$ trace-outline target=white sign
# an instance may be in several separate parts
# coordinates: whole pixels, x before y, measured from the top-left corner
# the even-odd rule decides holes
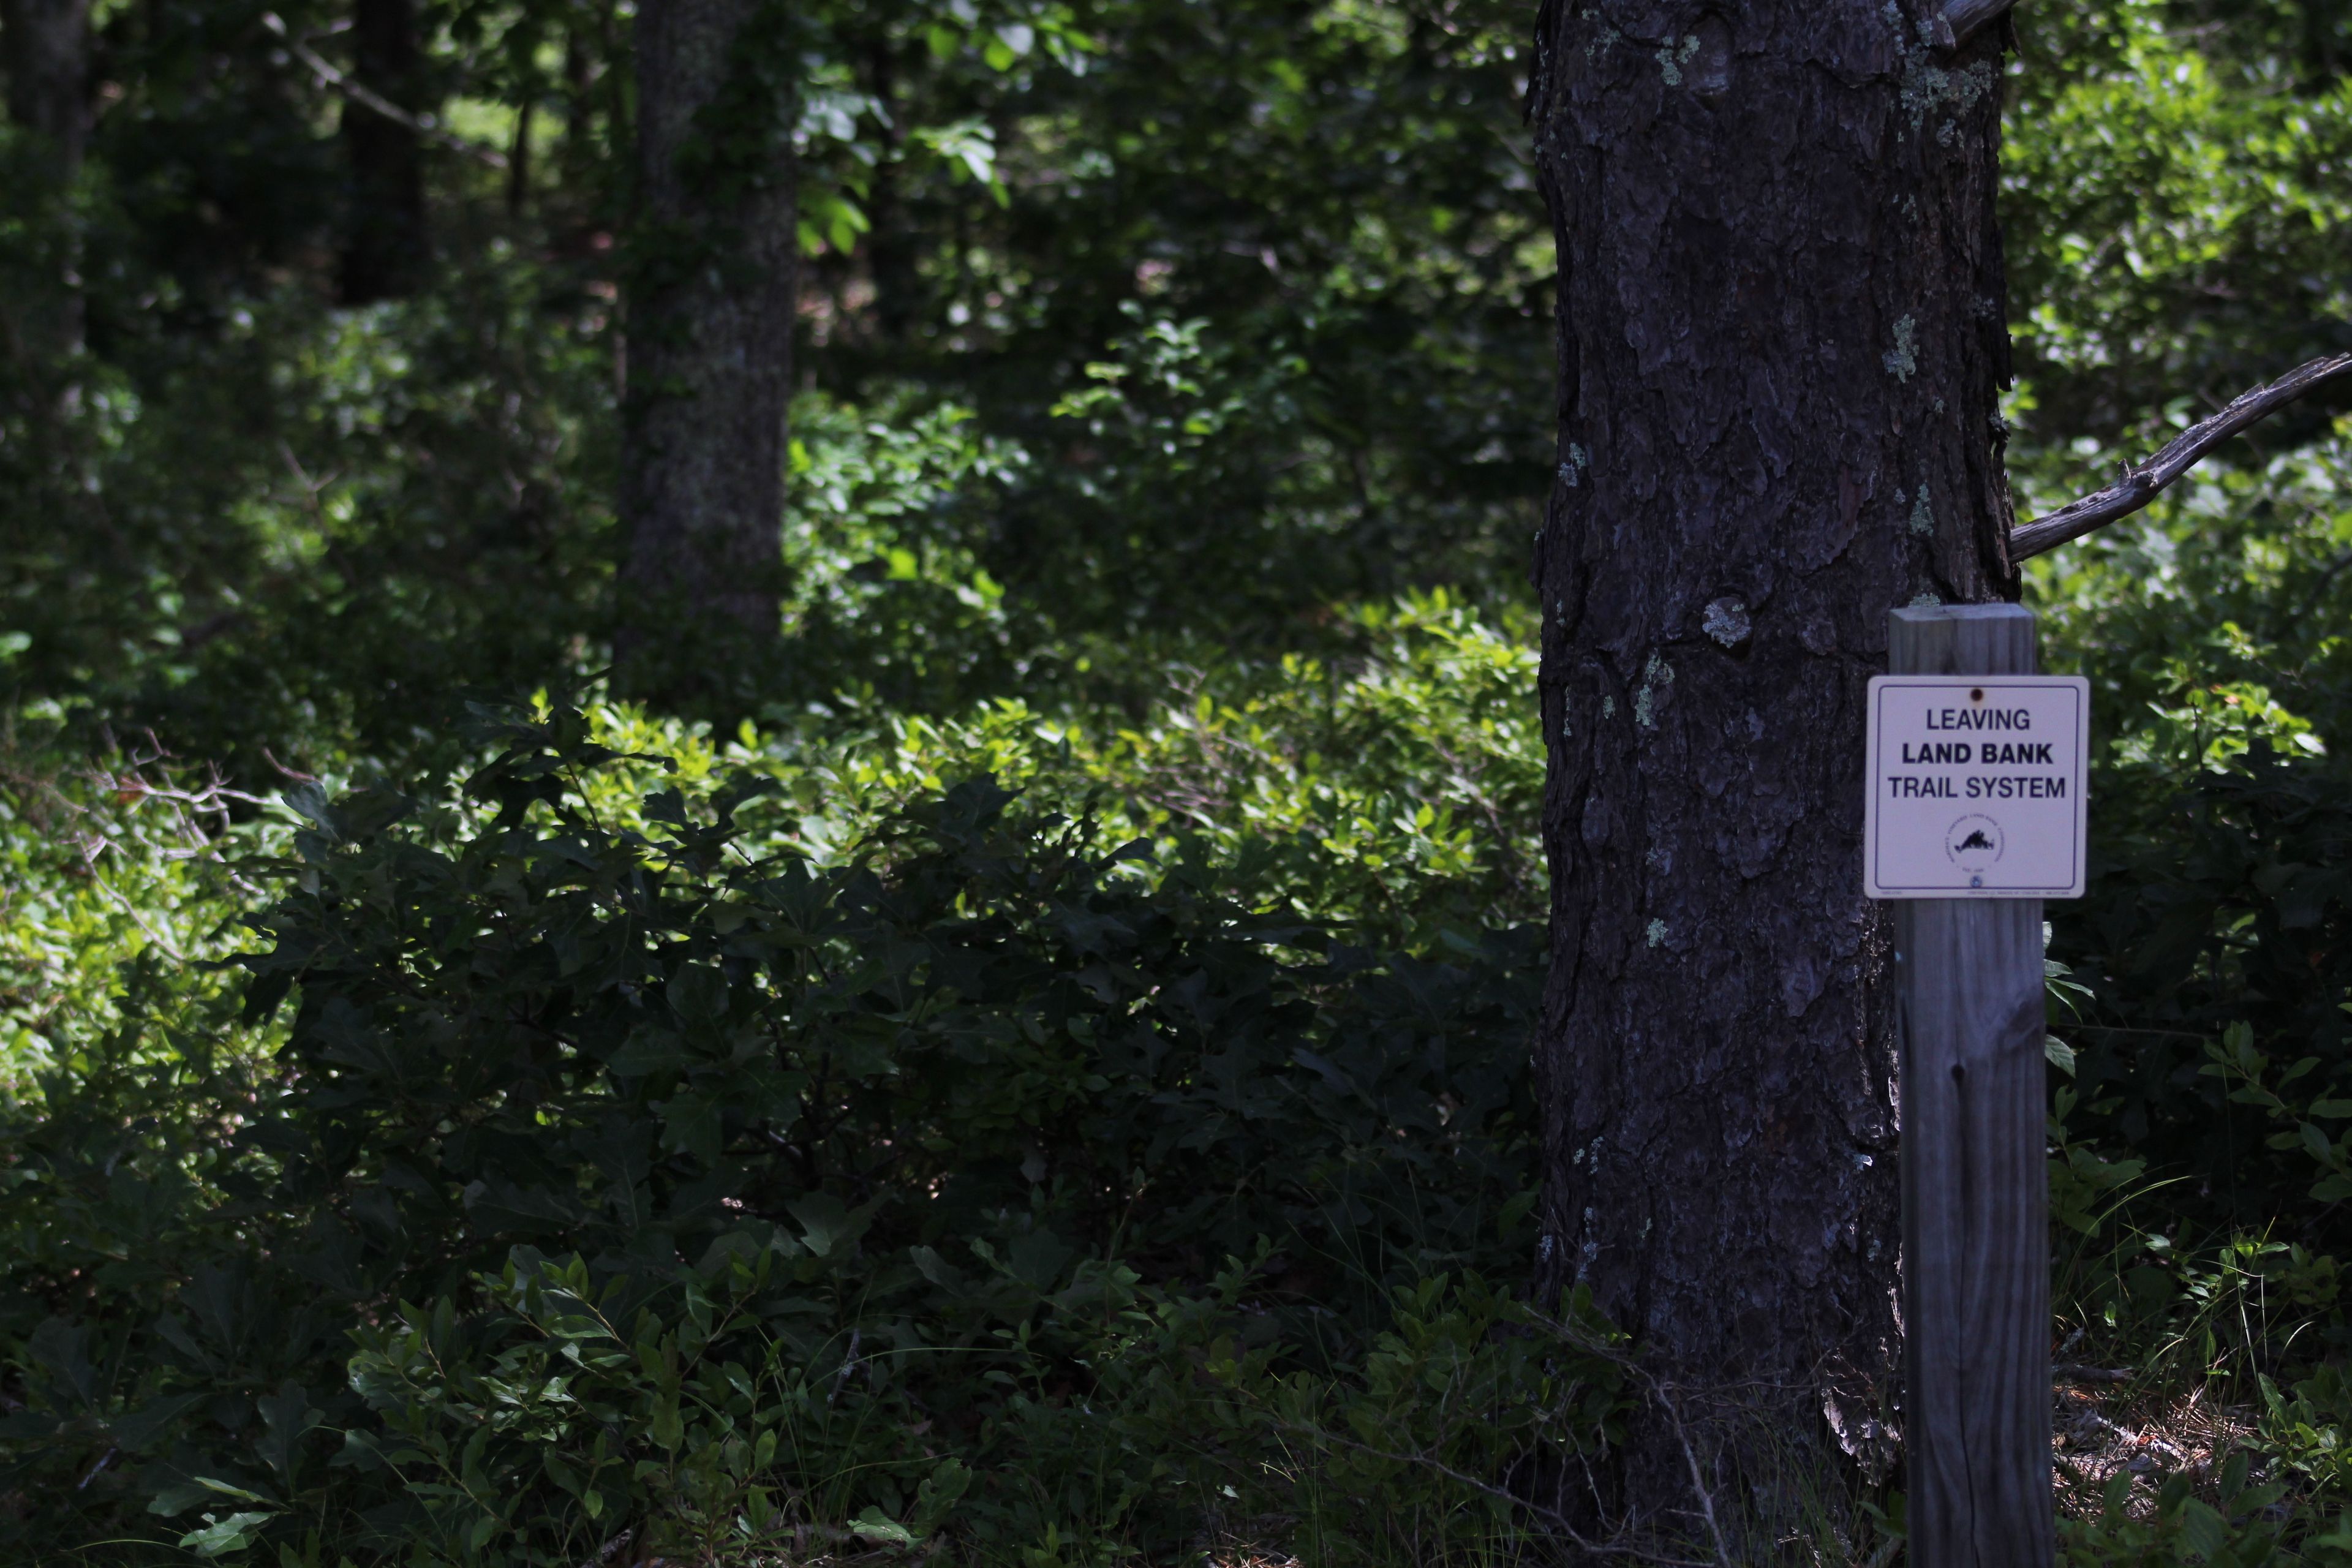
[[[1865,817],[1865,891],[1874,899],[2008,898],[2071,899],[2084,894],[2089,683],[2080,677],[1891,676],[1870,681],[1868,725],[1869,788]]]

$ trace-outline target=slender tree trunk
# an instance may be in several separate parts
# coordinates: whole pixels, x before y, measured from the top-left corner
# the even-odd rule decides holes
[[[872,285],[877,333],[886,353],[901,352],[916,324],[919,308],[917,242],[903,199],[904,111],[898,102],[899,70],[898,48],[886,27],[878,27],[867,49],[867,88],[887,114],[879,155],[871,173],[866,205],[871,226],[866,244]]]
[[[1890,605],[1995,599],[2013,591],[1997,392],[2006,376],[2005,289],[1995,213],[2000,42],[1989,35],[1946,60],[1922,43],[1928,0],[1777,0],[1726,9],[1687,0],[1546,0],[1528,102],[1559,251],[1559,466],[1534,571],[1545,615],[1542,700],[1549,764],[1543,826],[1553,881],[1552,966],[1537,1057],[1547,1156],[1539,1276],[1548,1292],[1579,1286],[1640,1345],[1666,1393],[1582,1509],[1603,1525],[1705,1536],[1787,1525],[1802,1489],[1891,1458],[1899,1364],[1898,1197],[1889,920],[1860,890],[1865,681],[1885,668]]]
[[[84,161],[91,128],[89,0],[0,0],[0,60],[5,63],[9,117],[41,138],[41,153],[53,190],[61,196],[73,184]],[[44,289],[27,301],[12,324],[17,349],[39,359],[70,355],[79,349],[83,335],[83,301],[79,281],[79,250],[76,241],[57,262],[53,289]]]
[[[532,126],[535,104],[527,97],[519,108],[509,154],[507,205],[509,217],[520,218],[529,200],[531,177],[530,162]]]
[[[350,169],[350,205],[338,280],[343,302],[355,305],[411,294],[420,284],[430,256],[419,137],[414,129],[355,100],[346,100],[340,121]],[[414,0],[355,0],[352,38],[352,76],[357,82],[404,110],[418,114],[430,107]]]
[[[86,152],[90,121],[88,72],[89,60],[89,0],[0,0],[0,53],[5,53],[10,117],[16,123],[45,135],[67,171],[78,170]]]
[[[594,69],[589,49],[589,38],[576,24],[567,30],[562,64],[564,124],[559,158],[562,186],[567,189],[586,183],[586,174],[595,166],[598,157],[594,133]]]
[[[797,252],[788,37],[774,0],[644,0],[637,12],[639,254],[629,289],[629,348],[622,507],[627,535],[620,653],[632,687],[672,699],[718,690],[723,665],[746,647],[773,643],[779,616],[782,484]]]

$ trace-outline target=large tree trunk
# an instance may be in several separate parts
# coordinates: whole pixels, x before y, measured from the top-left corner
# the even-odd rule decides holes
[[[39,154],[54,192],[61,197],[72,184],[83,163],[91,128],[89,0],[0,0],[0,62],[5,62],[8,116],[40,138]],[[79,349],[83,335],[83,304],[78,276],[80,257],[77,240],[58,260],[52,288],[46,288],[21,303],[9,324],[15,349],[38,360],[69,356]]]
[[[2005,289],[1996,216],[2000,28],[1943,59],[1923,43],[1927,0],[1769,0],[1748,6],[1548,0],[1539,21],[1529,110],[1559,253],[1559,471],[1538,547],[1549,781],[1543,824],[1552,878],[1552,969],[1537,1060],[1547,1139],[1540,1279],[1548,1293],[1580,1285],[1639,1344],[1677,1413],[1654,1410],[1582,1509],[1607,1525],[1704,1535],[1707,1507],[1726,1536],[1788,1524],[1801,1489],[1877,1469],[1891,1452],[1900,1341],[1891,921],[1860,890],[1865,681],[1885,666],[1891,605],[1994,599],[2013,590],[1997,391],[2006,377]]]
[[[636,15],[639,258],[631,281],[622,508],[626,532],[621,654],[633,688],[674,699],[712,693],[721,685],[719,664],[776,638],[780,595],[782,500],[797,251],[788,40],[775,0],[644,0]]]
[[[355,100],[345,100],[340,123],[350,166],[350,201],[338,289],[344,303],[356,305],[411,294],[421,283],[430,255],[423,180],[422,150],[416,130]],[[430,108],[414,0],[356,0],[352,34],[352,79],[410,115]]]

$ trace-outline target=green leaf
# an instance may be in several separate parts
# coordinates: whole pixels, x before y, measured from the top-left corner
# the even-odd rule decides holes
[[[341,837],[336,818],[330,806],[325,788],[316,781],[305,781],[282,793],[280,797],[284,804],[312,824],[331,839]]]
[[[267,1428],[257,1450],[285,1484],[291,1486],[300,1439],[323,1420],[323,1412],[310,1405],[306,1392],[298,1384],[288,1379],[277,1393],[256,1401]]]
[[[2224,1546],[2229,1533],[2226,1521],[2220,1513],[2201,1500],[2191,1497],[2183,1503],[2181,1518],[2183,1539],[2191,1551],[2202,1556],[2210,1557]]]
[[[722,1020],[726,1015],[729,988],[724,975],[713,965],[697,963],[682,965],[669,982],[666,993],[672,1007],[688,1026],[713,1026]]]
[[[277,1516],[274,1512],[246,1511],[231,1514],[215,1521],[207,1514],[207,1525],[181,1536],[178,1545],[208,1559],[243,1552],[253,1544],[260,1530]]]
[[[583,1497],[586,1485],[585,1479],[578,1469],[569,1462],[560,1451],[551,1447],[541,1455],[541,1463],[549,1478],[566,1492],[576,1498]]]
[[[164,1517],[172,1517],[215,1497],[226,1497],[234,1500],[273,1506],[266,1497],[212,1477],[194,1476],[164,1484],[151,1499],[147,1511]]]
[[[704,1092],[687,1089],[657,1107],[662,1117],[662,1147],[693,1154],[707,1165],[718,1163],[721,1139],[721,1106]]]
[[[80,1327],[57,1316],[45,1319],[34,1331],[26,1342],[26,1354],[46,1375],[51,1386],[65,1402],[88,1409],[96,1400],[98,1373],[84,1349],[85,1334]]]
[[[667,1027],[644,1023],[635,1027],[622,1046],[606,1061],[610,1071],[624,1077],[638,1078],[660,1072],[684,1070],[688,1062],[684,1046],[676,1034]]]
[[[1049,1290],[1076,1250],[1041,1226],[1013,1237],[1006,1251],[1011,1272],[1040,1293]]]
[[[869,1506],[852,1521],[849,1527],[852,1532],[861,1538],[888,1545],[909,1546],[916,1544],[918,1538],[904,1526],[887,1518],[877,1506]]]
[[[908,1519],[909,1533],[917,1539],[929,1539],[941,1529],[975,1479],[972,1471],[958,1458],[949,1457],[919,1487],[913,1510]]]
[[[200,1392],[171,1395],[148,1402],[137,1410],[116,1418],[109,1425],[114,1441],[128,1451],[136,1452],[150,1445],[183,1415],[206,1403],[212,1395]]]
[[[664,1449],[675,1451],[684,1440],[684,1424],[677,1398],[666,1396],[656,1399],[648,1430],[655,1443]]]

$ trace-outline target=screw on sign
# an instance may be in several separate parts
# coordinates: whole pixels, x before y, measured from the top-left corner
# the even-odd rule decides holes
[[[2082,896],[2088,729],[2087,681],[2036,675],[2034,616],[2016,605],[1930,606],[1891,613],[1890,673],[1869,683],[1864,869],[1866,894],[1895,902],[1900,1009],[1908,1560],[1917,1568],[1965,1564],[2044,1568],[2055,1556],[2051,1486],[2042,900]]]

